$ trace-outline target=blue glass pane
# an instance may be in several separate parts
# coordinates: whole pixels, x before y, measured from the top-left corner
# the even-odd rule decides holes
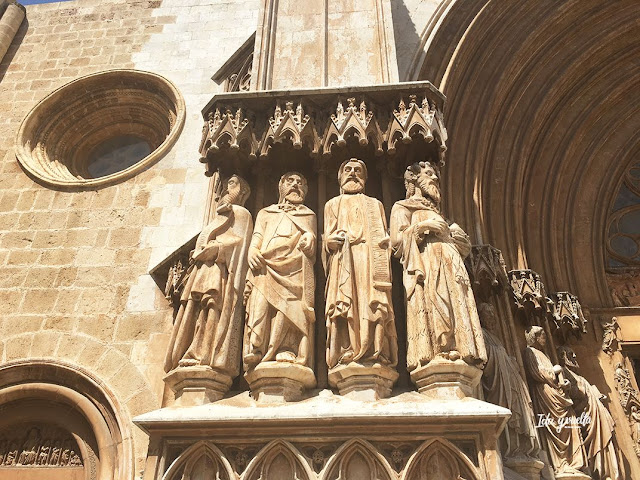
[[[640,234],[640,210],[636,210],[628,213],[622,216],[618,222],[619,228],[621,233],[636,234]]]
[[[619,192],[614,204],[613,208],[613,212],[620,210],[620,209],[628,206],[640,204],[640,198],[632,192],[623,184],[620,188]]]
[[[626,236],[621,235],[617,235],[610,239],[610,244],[613,250],[620,255],[624,257],[630,258],[635,256],[638,252],[638,246],[634,240]]]
[[[89,156],[87,168],[90,175],[94,178],[103,177],[124,170],[133,165],[151,153],[152,149],[146,141],[134,136],[128,135],[122,135],[108,140],[99,145],[93,151]]]

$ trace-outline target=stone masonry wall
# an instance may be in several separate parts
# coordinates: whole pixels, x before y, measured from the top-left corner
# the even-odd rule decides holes
[[[167,303],[147,272],[162,259],[199,231],[202,225],[208,183],[197,152],[202,126],[200,110],[220,87],[209,78],[254,31],[257,23],[258,0],[241,1],[225,0],[80,0],[27,6],[27,17],[0,66],[0,277],[0,358],[3,363],[20,359],[51,358],[83,367],[101,379],[124,405],[130,418],[159,407],[163,401],[162,362],[172,319]],[[133,68],[161,74],[175,83],[186,99],[187,117],[183,132],[171,151],[148,170],[124,182],[94,191],[72,192],[56,191],[38,184],[23,172],[14,156],[13,143],[22,119],[36,103],[55,89],[80,76],[113,68]],[[147,436],[133,426],[137,471],[139,475],[146,456]]]

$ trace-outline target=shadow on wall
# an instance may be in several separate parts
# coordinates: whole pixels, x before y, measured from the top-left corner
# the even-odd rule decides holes
[[[413,58],[415,51],[420,46],[421,38],[411,17],[408,8],[403,0],[392,2],[392,16],[398,68],[400,81],[407,81],[407,73]]]

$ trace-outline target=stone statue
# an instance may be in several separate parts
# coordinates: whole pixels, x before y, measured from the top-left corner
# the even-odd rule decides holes
[[[537,416],[540,433],[546,441],[547,449],[557,478],[590,478],[581,472],[586,466],[582,446],[580,430],[572,427],[576,419],[573,403],[567,394],[570,384],[562,375],[562,367],[553,364],[543,350],[546,344],[546,335],[542,327],[534,326],[527,331],[526,338],[528,347],[525,352],[524,360],[526,372],[529,377],[534,410]]]
[[[512,414],[502,435],[501,450],[505,458],[530,457],[535,457],[540,448],[536,430],[532,403],[526,383],[522,377],[516,360],[509,355],[497,336],[492,333],[498,329],[498,317],[494,306],[490,303],[483,302],[478,305],[478,311],[483,330],[488,359],[482,375],[482,385],[486,401],[510,409]]]
[[[290,172],[283,175],[279,183],[280,203],[264,208],[258,213],[249,252],[249,264],[251,269],[248,275],[247,284],[249,293],[247,305],[247,339],[245,346],[244,363],[251,368],[260,362],[274,361],[285,361],[309,366],[312,355],[310,337],[314,321],[314,295],[315,283],[313,267],[315,261],[316,223],[316,214],[303,204],[308,189],[306,179],[298,172]]]
[[[234,174],[228,179],[225,192],[217,208],[215,217],[202,231],[197,239],[195,248],[190,256],[190,262],[165,361],[165,371],[169,372],[180,367],[205,366],[231,377],[238,374],[242,318],[242,298],[247,268],[247,252],[252,230],[251,215],[243,206],[250,193],[250,188],[246,181]]]
[[[342,162],[338,174],[341,194],[325,203],[324,219],[323,258],[327,275],[326,287],[327,363],[330,369],[353,362],[362,365],[392,367],[397,364],[397,340],[391,296],[391,280],[390,255],[385,214],[381,202],[363,193],[367,176],[366,164],[357,158]],[[392,383],[397,379],[397,372],[394,372]]]
[[[585,419],[581,426],[586,450],[586,457],[591,471],[592,477],[598,480],[621,480],[625,478],[621,463],[618,459],[614,431],[615,423],[610,413],[602,402],[606,397],[599,391],[597,387],[589,383],[585,378],[578,374],[579,365],[574,352],[570,347],[563,346],[558,348],[559,361],[564,368],[564,373],[571,386],[569,393],[574,403],[574,411]]]
[[[463,259],[469,254],[471,247],[468,237],[456,223],[450,224],[444,219],[440,210],[441,195],[438,176],[435,167],[427,162],[419,162],[409,166],[405,172],[406,199],[396,202],[391,213],[391,243],[395,257],[399,258],[404,270],[403,278],[406,297],[407,319],[407,366],[420,389],[419,369],[435,359],[455,362],[460,359],[474,369],[472,382],[478,381],[481,374],[479,367],[488,360],[473,293]],[[457,368],[466,368],[461,364]]]
[[[40,438],[38,430],[35,428],[31,428],[28,433],[23,445],[22,452],[21,452],[17,463],[20,465],[32,465],[36,463],[37,459],[38,448],[40,444]]]
[[[618,346],[617,330],[619,329],[619,325],[616,317],[612,317],[611,321],[602,320],[601,323],[603,329],[602,350],[609,355],[613,355],[613,352],[617,350]]]

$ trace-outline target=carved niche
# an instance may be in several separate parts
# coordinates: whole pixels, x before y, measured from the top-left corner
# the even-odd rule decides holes
[[[569,338],[571,336],[577,339],[584,333],[586,333],[586,327],[587,321],[584,315],[578,298],[573,294],[566,292],[557,292],[550,295],[551,305],[552,305],[551,314],[555,333],[561,344],[565,344]]]

